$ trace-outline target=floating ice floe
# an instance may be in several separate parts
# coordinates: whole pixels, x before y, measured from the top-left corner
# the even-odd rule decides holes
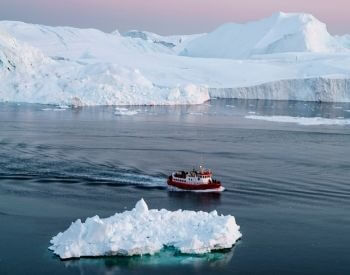
[[[139,110],[130,110],[126,108],[117,107],[115,110],[115,115],[122,116],[132,116],[138,114]]]
[[[68,109],[71,108],[67,105],[59,105],[58,107],[61,109]]]
[[[198,116],[202,116],[205,114],[202,112],[189,112],[186,114],[191,115]]]
[[[316,125],[350,125],[350,119],[344,119],[339,118],[333,119],[318,117],[303,117],[281,116],[263,116],[252,115],[248,116],[245,116],[245,118],[250,119],[261,120],[273,122],[290,123],[296,123],[296,124],[309,126]]]
[[[108,218],[102,219],[97,216],[87,218],[84,223],[79,219],[71,224],[68,229],[52,238],[50,249],[62,259],[75,258],[93,256],[108,256],[115,255],[124,256],[143,255],[148,254],[152,255],[167,247],[172,247],[184,254],[202,254],[217,250],[230,248],[241,238],[240,227],[237,225],[234,217],[230,215],[219,215],[215,210],[209,213],[200,211],[199,212],[183,210],[171,211],[165,210],[149,209],[145,201],[142,198],[136,205],[133,210],[121,213],[117,213],[113,216]]]
[[[68,109],[58,108],[43,108],[42,111],[64,111]]]
[[[43,108],[42,111],[64,111],[70,108],[69,106],[65,105],[57,105],[59,106],[55,106],[54,108]]]

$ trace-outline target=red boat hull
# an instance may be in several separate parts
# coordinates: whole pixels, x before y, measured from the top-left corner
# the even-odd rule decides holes
[[[171,186],[181,189],[186,190],[213,190],[221,188],[221,184],[222,183],[218,182],[207,184],[194,184],[180,183],[172,180],[172,178],[169,178],[167,181],[168,185]]]

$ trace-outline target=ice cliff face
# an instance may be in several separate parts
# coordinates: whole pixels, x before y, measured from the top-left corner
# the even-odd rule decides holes
[[[16,101],[16,97],[28,99],[25,101],[30,101],[34,94],[37,92],[37,88],[43,85],[47,74],[44,69],[55,65],[55,62],[51,59],[47,57],[39,50],[24,43],[19,42],[4,31],[0,30],[0,101]],[[33,95],[33,90],[35,91]]]
[[[24,43],[18,43],[18,41],[9,35],[4,31],[0,29],[0,69],[2,72],[6,71],[10,72],[33,73],[39,67],[43,64],[48,64],[52,61],[50,59],[45,57],[41,52],[41,51]]]
[[[212,32],[190,42],[181,54],[194,57],[229,58],[247,58],[253,55],[290,52],[312,52],[316,53],[323,52],[333,52],[341,50],[345,50],[342,44],[329,34],[327,30],[326,25],[318,20],[313,16],[309,14],[295,14],[277,13],[270,17],[259,21],[243,24],[239,24],[231,23],[223,25]]]
[[[210,88],[210,96],[218,98],[233,98],[256,99],[281,100],[295,100],[306,101],[329,102],[350,102],[350,79],[326,78],[319,77],[315,78],[297,79],[281,80],[262,84],[253,86],[232,88]]]

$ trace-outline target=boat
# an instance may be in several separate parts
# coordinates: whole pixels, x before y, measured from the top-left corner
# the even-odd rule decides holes
[[[220,181],[213,179],[211,170],[205,169],[200,165],[199,170],[193,169],[191,172],[181,171],[173,172],[168,178],[167,183],[170,190],[179,191],[181,190],[186,191],[210,192],[219,192],[224,191],[224,187],[222,186]]]

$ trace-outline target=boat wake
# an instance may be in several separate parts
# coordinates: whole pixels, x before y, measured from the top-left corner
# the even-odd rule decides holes
[[[80,148],[65,147],[59,148],[47,145],[33,145],[25,143],[16,143],[8,142],[2,144],[0,155],[0,179],[14,180],[18,179],[35,183],[52,183],[63,184],[68,183],[75,184],[115,186],[132,185],[146,187],[157,187],[166,188],[166,175],[159,173],[151,175],[141,170],[125,166],[114,162],[101,160],[97,161],[92,158],[82,158],[76,152],[82,153]]]
[[[140,174],[128,172],[126,173],[122,173],[113,179],[114,181],[128,185],[138,185],[148,187],[166,187],[166,178],[147,175]]]

